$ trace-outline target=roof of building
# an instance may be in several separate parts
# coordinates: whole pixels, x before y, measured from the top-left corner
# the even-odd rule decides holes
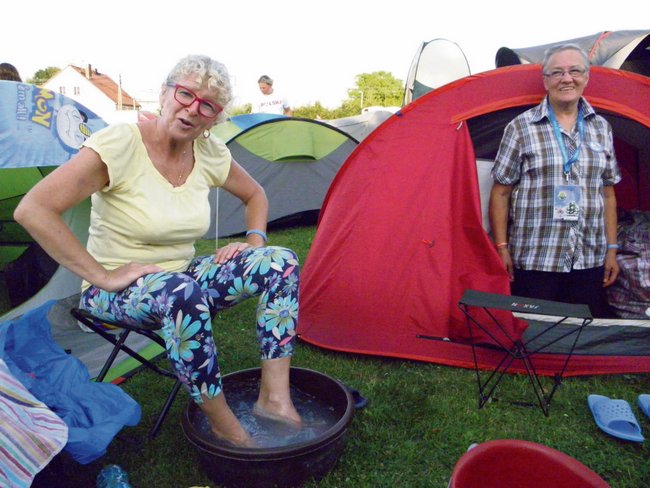
[[[100,72],[89,64],[87,68],[83,68],[72,65],[69,66],[87,79],[100,90],[109,98],[117,104],[120,87],[116,82],[107,75]],[[140,108],[140,104],[125,91],[122,88],[121,93],[123,107]]]

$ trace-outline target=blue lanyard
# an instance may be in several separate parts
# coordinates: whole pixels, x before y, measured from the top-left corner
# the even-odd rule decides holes
[[[582,104],[579,104],[577,121],[579,136],[577,147],[571,156],[568,155],[568,151],[563,138],[559,124],[551,106],[549,102],[548,106],[549,116],[554,130],[555,136],[560,148],[564,162],[563,166],[564,174],[568,176],[571,170],[571,167],[578,159],[579,154],[584,135],[583,112]]]

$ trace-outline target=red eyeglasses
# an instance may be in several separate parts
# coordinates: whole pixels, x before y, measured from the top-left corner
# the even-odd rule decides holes
[[[207,118],[213,118],[223,111],[223,107],[215,103],[199,97],[190,89],[179,84],[167,84],[171,87],[175,87],[174,96],[175,100],[183,106],[188,107],[198,100],[199,104],[198,109],[199,114]]]

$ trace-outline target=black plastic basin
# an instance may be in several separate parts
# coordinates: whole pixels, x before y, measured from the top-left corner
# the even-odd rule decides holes
[[[343,451],[348,426],[354,415],[354,400],[347,387],[339,381],[316,371],[302,368],[290,368],[290,382],[293,387],[317,399],[328,407],[339,421],[316,437],[307,441],[280,447],[264,448],[240,448],[227,445],[216,440],[212,442],[198,427],[204,415],[196,404],[190,401],[182,419],[182,428],[188,440],[197,450],[203,470],[215,482],[228,487],[262,488],[271,487],[293,487],[300,486],[310,479],[320,480],[333,468]],[[244,383],[260,379],[261,368],[254,368],[225,375],[222,379],[225,392],[234,391],[239,383]]]

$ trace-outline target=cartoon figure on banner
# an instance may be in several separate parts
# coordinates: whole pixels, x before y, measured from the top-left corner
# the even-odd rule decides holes
[[[88,119],[86,115],[71,104],[65,104],[60,107],[56,115],[56,134],[61,143],[71,149],[76,153],[86,139],[90,136],[92,131],[87,124]]]

